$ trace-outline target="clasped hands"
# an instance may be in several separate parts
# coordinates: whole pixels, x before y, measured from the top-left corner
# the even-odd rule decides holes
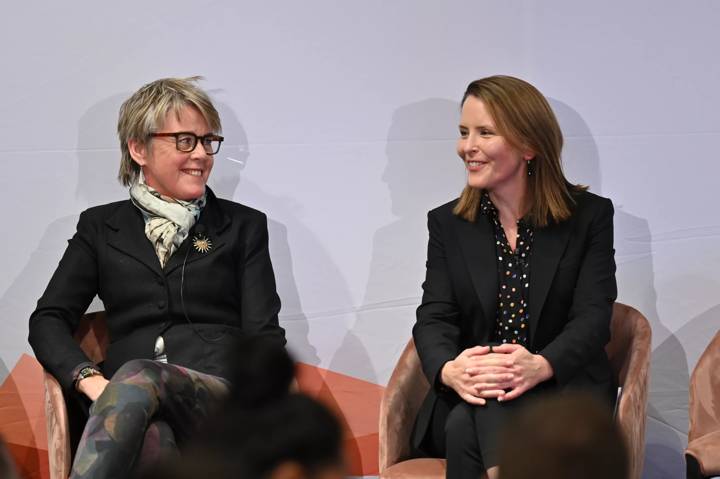
[[[516,344],[504,344],[496,346],[477,346],[464,350],[453,360],[446,362],[441,371],[441,382],[451,388],[466,402],[476,405],[485,405],[488,398],[503,401],[515,399],[541,382],[551,378],[553,374],[552,366],[543,356],[531,353],[523,346]]]

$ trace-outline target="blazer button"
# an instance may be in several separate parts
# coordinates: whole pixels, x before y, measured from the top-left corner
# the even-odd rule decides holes
[[[158,302],[157,305],[159,309],[163,309],[164,308],[166,303],[164,303],[166,302],[162,300]]]

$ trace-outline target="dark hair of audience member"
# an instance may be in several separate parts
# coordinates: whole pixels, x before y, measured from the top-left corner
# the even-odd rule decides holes
[[[501,439],[500,448],[500,466],[499,471],[501,479],[571,479],[624,479],[628,477],[628,458],[624,441],[609,408],[593,396],[577,393],[567,393],[541,400],[527,406],[510,422]]]
[[[14,462],[7,448],[6,448],[4,440],[0,436],[0,478],[5,479],[15,479],[19,477],[15,468]]]
[[[183,454],[181,458],[150,469],[144,478],[177,479],[204,477],[232,477],[258,479],[290,479],[342,477],[342,430],[338,420],[329,410],[316,401],[302,394],[290,394],[275,402],[271,406],[252,410],[233,408],[213,422]]]
[[[238,338],[235,352],[230,359],[233,366],[230,381],[232,385],[229,401],[232,407],[251,408],[263,407],[288,395],[295,371],[294,362],[282,344],[266,336],[258,335],[251,335]]]

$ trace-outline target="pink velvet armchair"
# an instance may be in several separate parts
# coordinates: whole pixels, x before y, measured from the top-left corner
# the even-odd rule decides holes
[[[720,476],[720,376],[718,372],[720,368],[720,332],[718,332],[702,354],[692,373],[689,389],[689,417],[688,446],[685,452],[687,464],[687,475],[688,479],[713,477]]]
[[[611,340],[606,348],[617,382],[623,389],[616,410],[616,419],[628,446],[629,458],[629,478],[639,479],[643,470],[647,396],[651,343],[651,330],[648,322],[642,314],[633,308],[617,302],[614,306],[611,327]],[[415,418],[429,386],[421,370],[420,362],[414,343],[411,339],[400,357],[390,379],[381,403],[379,434],[379,461],[380,477],[387,479],[437,479],[445,477],[445,460],[432,458],[410,459],[410,436]]]

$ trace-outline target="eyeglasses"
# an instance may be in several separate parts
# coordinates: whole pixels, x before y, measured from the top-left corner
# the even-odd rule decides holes
[[[210,155],[216,154],[219,150],[224,137],[213,134],[209,134],[202,136],[198,136],[191,132],[179,132],[175,133],[153,133],[149,135],[152,137],[174,137],[175,139],[177,150],[183,152],[191,152],[196,148],[198,141],[200,141],[206,153]]]

